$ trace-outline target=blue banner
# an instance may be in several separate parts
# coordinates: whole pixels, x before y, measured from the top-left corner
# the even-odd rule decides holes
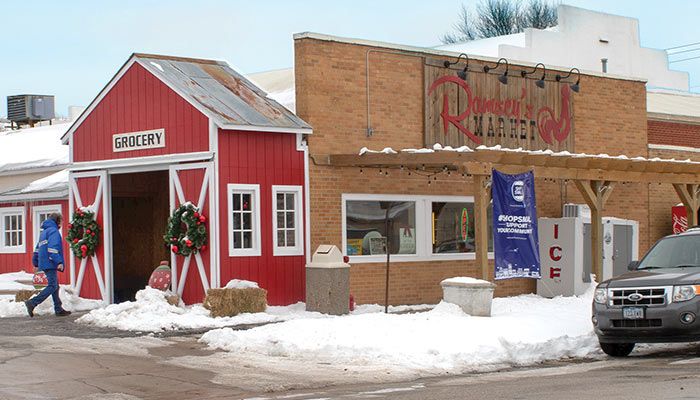
[[[495,262],[495,279],[526,278],[540,278],[540,261],[539,257],[536,206],[534,176],[532,172],[514,175],[503,174],[494,169],[492,173],[493,227]]]

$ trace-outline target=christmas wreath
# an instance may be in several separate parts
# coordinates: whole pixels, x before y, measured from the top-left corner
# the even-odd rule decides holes
[[[163,238],[166,244],[170,246],[170,250],[177,255],[188,256],[206,250],[207,232],[205,224],[207,218],[200,213],[198,208],[189,202],[183,204],[174,211],[168,222],[167,231]]]
[[[71,249],[75,256],[79,258],[86,258],[94,255],[99,242],[99,226],[95,220],[95,213],[84,209],[79,209],[75,211],[68,227],[69,229],[65,240],[70,244]]]

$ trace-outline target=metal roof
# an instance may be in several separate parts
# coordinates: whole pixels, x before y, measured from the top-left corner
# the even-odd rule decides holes
[[[181,95],[194,103],[201,105],[200,110],[215,121],[220,126],[233,125],[272,128],[286,128],[296,130],[310,130],[311,126],[277,102],[243,76],[229,67],[227,62],[137,53],[133,55],[134,59]]]

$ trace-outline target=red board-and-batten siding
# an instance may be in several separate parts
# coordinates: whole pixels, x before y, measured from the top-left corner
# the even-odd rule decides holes
[[[304,153],[297,150],[297,134],[219,130],[218,134],[220,242],[220,281],[223,286],[231,279],[243,279],[256,281],[268,291],[268,302],[273,305],[293,303],[304,299],[304,256],[273,256],[272,241],[272,185],[304,185]],[[75,131],[73,135],[73,162],[79,162],[209,151],[209,119],[138,63],[134,63],[120,78]],[[227,187],[228,183],[259,184],[261,192],[261,257],[229,257],[228,240],[228,214]],[[165,128],[166,147],[162,148],[113,153],[112,134]],[[202,301],[204,293],[196,264],[192,259],[182,299],[189,303]],[[181,171],[179,175],[186,198],[197,203],[203,175],[203,171]],[[100,292],[91,268],[87,268],[81,296],[98,297]],[[94,193],[96,187],[88,177],[86,182],[78,184],[80,192]],[[209,249],[201,253],[209,276]],[[183,258],[178,261],[178,272],[181,271]],[[93,201],[82,198],[86,205]],[[204,210],[206,215],[213,215],[208,210]]]
[[[268,303],[272,305],[289,304],[304,300],[305,290],[305,256],[273,256],[273,224],[272,185],[292,185],[304,187],[305,180],[304,153],[297,150],[297,139],[295,134],[246,131],[219,130],[219,196],[221,233],[220,237],[221,259],[220,280],[223,285],[232,279],[243,279],[258,282],[260,286],[268,291]],[[229,257],[229,232],[227,187],[228,183],[260,185],[260,196],[261,256]],[[303,197],[302,205],[307,202]],[[302,237],[306,236],[302,228]],[[298,211],[303,213],[304,207]]]
[[[126,158],[209,151],[209,119],[184,99],[139,64],[135,62],[116,83],[74,132],[73,161],[78,162]],[[141,131],[164,128],[166,133],[166,146],[161,148],[121,152],[113,152],[112,134]]]
[[[64,200],[43,200],[39,201],[25,201],[6,203],[1,203],[0,208],[11,207],[24,207],[26,219],[25,224],[26,228],[25,235],[25,253],[0,253],[0,273],[4,273],[24,271],[31,273],[33,268],[32,263],[32,257],[34,246],[33,207],[51,205],[60,205],[62,212],[65,216],[68,209],[68,202]],[[59,273],[59,282],[62,284],[70,284],[70,274],[67,268],[63,273]],[[64,254],[68,265],[69,250],[68,244],[63,242]],[[64,218],[62,229],[62,233],[67,232],[67,223]]]

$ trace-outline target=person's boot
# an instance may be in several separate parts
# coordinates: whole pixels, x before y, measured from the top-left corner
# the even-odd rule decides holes
[[[56,316],[67,316],[71,315],[71,312],[63,309],[55,313]]]
[[[34,317],[34,313],[33,313],[35,306],[31,305],[28,301],[25,301],[24,303],[27,309],[27,312],[30,317]]]

